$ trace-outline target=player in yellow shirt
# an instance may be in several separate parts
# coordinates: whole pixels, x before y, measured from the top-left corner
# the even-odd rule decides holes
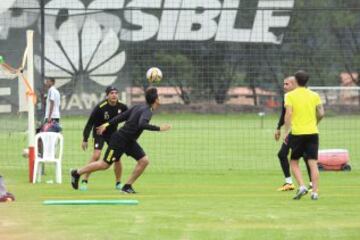
[[[305,187],[298,161],[303,155],[307,156],[310,169],[313,188],[312,190],[311,199],[316,201],[318,198],[318,189],[319,175],[317,163],[319,142],[319,133],[317,125],[324,116],[324,110],[321,101],[320,96],[316,93],[305,87],[309,79],[309,75],[304,71],[299,71],[295,73],[295,79],[299,87],[285,95],[285,105],[286,109],[285,118],[285,133],[289,134],[291,129],[291,139],[289,145],[292,150],[290,166],[299,185],[299,190],[293,199],[299,199],[303,196],[308,193],[308,189]]]
[[[277,191],[291,191],[295,189],[290,172],[290,167],[288,157],[290,151],[290,147],[288,143],[291,139],[291,134],[292,133],[288,134],[288,139],[285,139],[282,144],[280,149],[277,155],[280,161],[281,168],[285,177],[285,182]],[[284,103],[284,99],[282,102],[282,109],[280,118],[278,122],[277,128],[274,135],[276,141],[279,141],[281,134],[281,128],[284,124],[284,121],[286,109]],[[283,84],[284,82],[283,88],[284,86],[284,92],[287,93],[297,88],[297,84],[294,76],[290,76],[285,78]],[[312,188],[310,168],[309,167],[306,156],[303,156],[306,166],[309,178],[309,191]]]

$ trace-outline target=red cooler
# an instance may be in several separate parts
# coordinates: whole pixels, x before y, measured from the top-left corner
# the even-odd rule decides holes
[[[350,171],[351,169],[350,165],[348,164],[349,160],[349,155],[348,150],[344,149],[327,149],[323,150],[319,150],[318,155],[318,165],[320,170],[333,170],[337,171],[339,170]]]

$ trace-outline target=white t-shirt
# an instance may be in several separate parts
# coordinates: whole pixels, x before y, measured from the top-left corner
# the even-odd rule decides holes
[[[54,105],[53,109],[52,114],[50,117],[52,119],[59,119],[60,117],[60,94],[58,90],[53,86],[49,88],[47,97],[46,102],[46,108],[45,115],[45,119],[49,119],[50,103],[50,100],[54,101]]]

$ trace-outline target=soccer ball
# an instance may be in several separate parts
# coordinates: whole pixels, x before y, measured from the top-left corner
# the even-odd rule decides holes
[[[151,68],[147,70],[146,75],[146,79],[147,77],[148,82],[152,83],[156,82],[160,82],[161,81],[163,76],[162,72],[159,68],[155,67],[151,67]]]

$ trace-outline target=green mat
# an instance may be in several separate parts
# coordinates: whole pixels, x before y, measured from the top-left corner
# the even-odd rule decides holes
[[[43,205],[136,205],[139,203],[138,200],[45,200],[44,202],[43,200]]]

